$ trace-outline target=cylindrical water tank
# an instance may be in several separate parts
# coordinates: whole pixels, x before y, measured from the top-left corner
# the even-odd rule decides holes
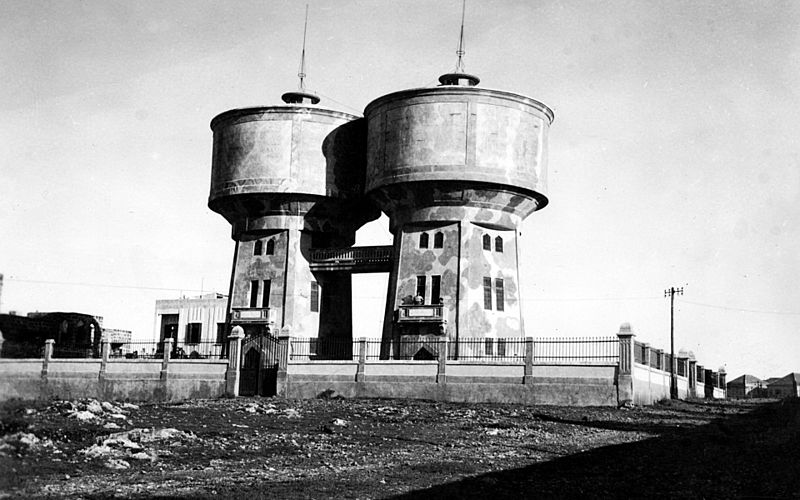
[[[320,107],[288,104],[283,106],[258,107],[229,110],[215,117],[210,123],[214,134],[211,184],[209,207],[225,216],[234,226],[234,233],[245,228],[252,229],[271,215],[280,216],[305,215],[313,211],[311,218],[339,217],[339,212],[351,211],[353,203],[362,205],[365,164],[365,139],[363,119],[353,115]],[[347,219],[360,219],[359,225],[378,216],[377,210],[373,209],[354,214]],[[325,210],[312,210],[323,205]]]
[[[365,109],[368,130],[367,189],[387,213],[406,206],[427,204],[470,205],[471,197],[485,199],[499,193],[502,200],[497,200],[496,207],[522,218],[547,204],[546,188],[547,136],[554,114],[546,105],[527,97],[504,91],[457,85],[446,85],[438,87],[406,90],[385,95],[371,102]]]

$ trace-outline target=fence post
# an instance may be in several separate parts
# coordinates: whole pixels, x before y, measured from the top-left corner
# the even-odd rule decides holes
[[[686,392],[683,398],[687,398],[690,396],[689,375],[688,370],[689,362],[688,357],[684,357],[678,356],[676,361],[677,365],[675,373],[676,373],[676,387],[677,385],[677,377],[682,373],[687,379]],[[678,398],[681,399],[680,390],[678,387]]]
[[[356,376],[356,382],[364,382],[365,364],[366,360],[367,340],[364,336],[359,339],[359,354],[357,371]]]
[[[632,405],[634,397],[634,392],[632,372],[633,366],[633,334],[630,323],[623,323],[618,333],[619,345],[618,378],[617,382],[618,392],[618,405]]]
[[[688,384],[689,386],[689,397],[697,397],[696,384],[697,384],[696,369],[696,360],[689,358],[687,365],[687,375],[689,378]]]
[[[225,396],[232,397],[238,396],[240,380],[240,363],[242,343],[244,336],[244,331],[242,327],[237,325],[232,328],[231,334],[228,338],[228,366],[226,372],[226,379]]]
[[[106,374],[108,361],[110,356],[110,344],[107,339],[103,339],[101,345],[101,360],[99,376],[99,381],[101,384],[104,382]]]
[[[526,385],[532,384],[533,380],[533,373],[534,347],[534,341],[533,337],[525,337],[525,350],[524,367],[523,384]]]
[[[723,395],[723,399],[727,397],[726,376],[726,372],[724,368],[720,368],[719,373],[718,371],[719,383],[719,387],[722,391]]]
[[[286,397],[288,390],[288,363],[290,355],[291,341],[288,330],[281,330],[279,338],[279,359],[276,386],[276,395]]]
[[[162,365],[160,375],[160,380],[166,382],[168,379],[169,366],[173,339],[168,337],[164,339],[163,343],[164,345],[164,350],[163,354]]]
[[[446,384],[446,366],[448,354],[448,339],[444,338],[439,341],[438,364],[438,368],[436,380],[437,384]]]
[[[50,364],[54,350],[55,339],[46,339],[45,343],[43,363],[41,374],[41,378],[46,382],[48,378],[49,362]]]

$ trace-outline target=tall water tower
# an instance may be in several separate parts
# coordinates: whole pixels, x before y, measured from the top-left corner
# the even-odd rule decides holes
[[[393,345],[391,356],[435,356],[435,342],[425,343],[445,335],[452,339],[495,339],[524,336],[520,296],[519,226],[524,218],[547,204],[546,187],[547,135],[554,113],[539,101],[514,93],[477,87],[478,77],[458,72],[441,76],[440,86],[399,91],[373,100],[365,109],[368,130],[367,193],[389,215],[395,255],[389,281],[383,336],[384,346]],[[416,352],[404,352],[408,345]]]
[[[357,228],[379,216],[379,211],[363,195],[365,164],[365,141],[364,120],[356,116],[317,106],[319,98],[302,90],[283,94],[284,105],[229,110],[211,120],[214,139],[209,207],[224,216],[232,226],[232,236],[236,243],[231,281],[230,312],[233,324],[240,324],[249,334],[283,331],[294,336],[315,337],[351,336],[352,325],[350,273],[314,273],[309,262],[311,249],[352,246]]]

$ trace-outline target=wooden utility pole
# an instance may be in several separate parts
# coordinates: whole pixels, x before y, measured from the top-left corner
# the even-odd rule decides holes
[[[671,399],[678,399],[677,381],[675,375],[675,362],[674,339],[674,297],[676,294],[681,295],[683,294],[683,287],[678,288],[672,287],[665,291],[665,297],[669,296],[671,309],[670,320],[670,350],[671,354],[670,365],[670,395]]]

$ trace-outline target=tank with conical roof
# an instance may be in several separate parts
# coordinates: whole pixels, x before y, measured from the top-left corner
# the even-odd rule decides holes
[[[390,217],[396,257],[390,280],[384,331],[384,340],[413,336],[422,339],[447,333],[450,337],[498,339],[524,335],[519,295],[518,226],[525,217],[546,205],[547,137],[554,114],[547,106],[531,98],[514,93],[477,87],[478,77],[462,73],[442,75],[440,86],[394,92],[372,101],[365,109],[368,130],[367,193]]]
[[[363,224],[378,217],[379,211],[363,195],[365,168],[365,121],[354,115],[317,106],[319,99],[313,94],[300,91],[283,94],[284,105],[234,109],[220,114],[210,122],[214,137],[209,207],[224,216],[231,224],[236,247],[231,284],[231,304],[232,322],[244,326],[249,332],[282,329],[298,336],[324,336],[351,332],[351,276],[332,273],[316,277],[309,266],[309,253],[312,248],[353,245],[356,231]],[[340,312],[320,321],[325,308]]]

